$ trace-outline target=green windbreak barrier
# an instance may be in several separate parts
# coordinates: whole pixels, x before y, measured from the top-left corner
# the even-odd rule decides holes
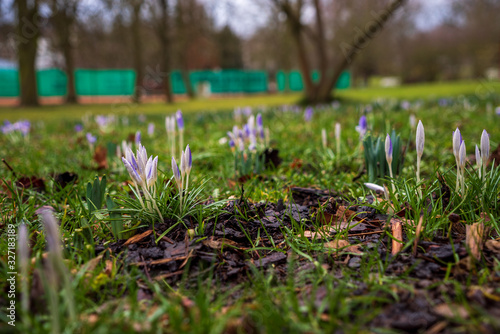
[[[268,73],[263,71],[229,70],[222,70],[218,71],[194,71],[189,73],[189,77],[193,91],[200,93],[200,89],[203,85],[206,90],[208,86],[210,93],[218,94],[231,93],[262,93],[268,91]],[[127,69],[119,70],[99,70],[77,69],[75,73],[75,83],[77,96],[128,96],[133,95],[136,75],[134,70]],[[62,96],[66,95],[67,78],[64,72],[58,69],[50,69],[37,71],[37,80],[38,94],[43,97],[52,96]],[[0,97],[18,97],[20,92],[18,74],[17,69],[0,69]],[[304,89],[300,71],[293,71],[287,72],[279,71],[276,78],[278,91],[300,91]],[[181,71],[173,71],[170,76],[173,94],[186,94],[186,89]],[[342,73],[336,85],[336,89],[349,88],[352,75],[347,71]],[[319,73],[315,71],[310,74],[314,82],[319,80]]]
[[[220,71],[194,71],[189,73],[189,78],[193,90],[197,91],[201,84],[209,84],[211,93],[252,93],[267,92],[268,79],[267,72],[263,71],[226,70],[222,70]],[[173,71],[171,74],[172,89],[175,94],[186,94],[186,89],[182,75],[180,71]]]
[[[18,73],[17,69],[0,69],[0,97],[15,97],[19,96],[20,92],[19,83]]]
[[[292,71],[288,72],[280,71],[277,74],[277,78],[278,91],[282,92],[285,91],[301,91],[304,89],[301,72],[297,71]],[[336,89],[342,89],[349,88],[350,84],[351,76],[350,72],[344,71],[339,78],[336,84]],[[312,71],[311,76],[313,82],[318,82],[320,77],[319,71]]]
[[[134,91],[135,77],[136,75],[134,70],[95,70],[79,69],[75,71],[76,93],[81,96],[109,96],[132,95]]]
[[[36,75],[37,79],[37,87],[38,95],[42,97],[61,96],[66,95],[67,87],[67,79],[66,74],[62,71],[58,69],[48,69],[46,70],[41,70],[37,71]]]

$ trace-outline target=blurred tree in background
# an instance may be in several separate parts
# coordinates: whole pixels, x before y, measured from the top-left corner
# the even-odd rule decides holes
[[[403,0],[239,0],[67,0],[1,0],[0,5],[0,60],[18,64],[20,73],[21,104],[38,105],[35,68],[55,67],[64,70],[68,76],[67,103],[77,102],[73,74],[75,68],[94,69],[116,69],[133,68],[138,75],[133,99],[139,103],[142,95],[164,95],[167,102],[173,102],[172,88],[169,84],[172,70],[180,70],[189,96],[194,97],[196,91],[190,82],[188,72],[195,70],[246,69],[267,70],[272,83],[278,71],[300,70],[305,74],[317,69],[322,74],[316,83],[307,75],[303,76],[307,101],[316,102],[329,100],[336,80],[344,69],[351,70],[355,85],[369,85],[377,77],[390,76],[407,83],[441,80],[457,80],[484,77],[498,78],[500,59],[500,0],[442,0],[438,1],[412,0],[401,6]]]

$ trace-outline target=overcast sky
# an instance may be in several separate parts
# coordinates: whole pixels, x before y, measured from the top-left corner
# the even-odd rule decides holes
[[[206,7],[211,16],[215,19],[217,26],[221,27],[227,24],[239,35],[243,37],[248,37],[259,27],[266,23],[269,13],[269,0],[200,0]],[[431,29],[440,23],[449,11],[449,4],[451,0],[408,0],[411,1],[419,1],[422,5],[422,10],[417,17],[417,23],[419,28],[423,30]],[[12,4],[13,0],[0,0],[0,5],[3,13],[10,12],[7,17],[14,18],[12,11]],[[80,0],[83,6],[95,7],[99,5],[99,0]]]

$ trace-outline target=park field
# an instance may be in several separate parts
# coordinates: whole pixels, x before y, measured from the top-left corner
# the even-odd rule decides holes
[[[112,98],[108,99],[108,103],[72,105],[44,105],[40,108],[22,108],[10,106],[0,107],[0,119],[16,120],[21,119],[35,120],[64,118],[71,119],[79,118],[86,113],[90,113],[94,115],[114,113],[129,115],[130,114],[153,114],[162,115],[172,113],[180,109],[185,113],[230,110],[235,108],[248,106],[252,107],[288,105],[300,102],[301,95],[297,93],[291,94],[244,96],[224,96],[207,99],[199,98],[191,101],[181,98],[179,102],[169,105],[157,102],[140,104],[124,103],[124,98],[117,98],[115,103]],[[431,99],[464,95],[476,95],[480,97],[495,93],[500,93],[500,82],[496,81],[477,80],[473,81],[442,83],[416,84],[390,88],[354,88],[336,91],[336,99],[363,102],[371,102],[379,98],[416,100],[417,99]]]

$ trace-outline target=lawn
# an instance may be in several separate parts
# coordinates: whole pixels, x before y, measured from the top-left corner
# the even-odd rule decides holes
[[[0,107],[0,119],[15,120],[21,119],[38,120],[76,119],[87,113],[95,115],[114,113],[122,115],[139,114],[155,114],[164,115],[181,109],[184,113],[229,110],[239,107],[249,106],[253,108],[263,106],[276,106],[297,103],[301,98],[300,94],[295,93],[291,94],[264,95],[233,97],[223,97],[208,99],[197,99],[192,101],[182,100],[171,105],[166,105],[162,103],[148,103],[140,105],[119,103],[113,104],[90,104],[70,106],[62,105],[52,105],[34,108]],[[475,95],[481,98],[490,94],[500,94],[500,82],[481,80],[473,81],[408,85],[399,87],[387,88],[356,88],[337,91],[336,97],[340,99],[364,102],[370,102],[380,98],[390,98],[414,100],[421,99],[434,99],[438,98],[465,95]]]
[[[128,113],[118,113],[109,105],[64,106],[44,107],[39,110],[2,108],[0,115],[10,120],[29,119],[31,123],[5,124],[0,139],[0,154],[5,161],[0,169],[1,277],[17,277],[16,284],[1,280],[1,332],[12,331],[12,312],[6,308],[15,301],[15,327],[19,332],[116,333],[140,332],[195,333],[478,333],[496,333],[500,328],[500,238],[500,168],[496,163],[500,157],[499,117],[494,110],[500,103],[499,84],[487,84],[495,88],[482,93],[473,82],[444,85],[342,91],[341,102],[309,109],[293,105],[299,95],[188,101],[171,106],[152,104],[130,106]],[[174,114],[179,107],[183,110],[182,123]],[[251,106],[235,112],[234,106]]]

